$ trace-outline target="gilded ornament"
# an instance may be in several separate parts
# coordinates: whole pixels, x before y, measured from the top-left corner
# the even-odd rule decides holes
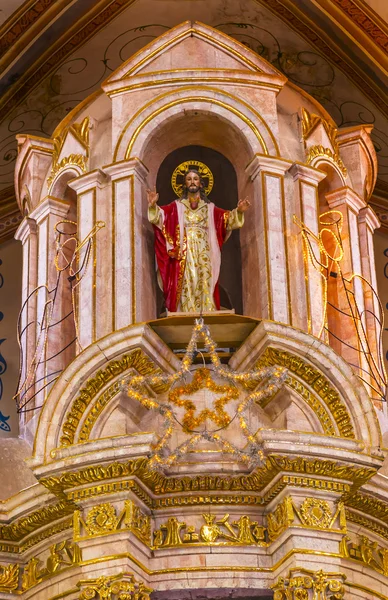
[[[37,529],[50,524],[56,520],[72,514],[74,510],[74,506],[72,503],[65,501],[61,501],[56,504],[47,506],[39,509],[9,525],[0,526],[0,540],[7,540],[19,542],[28,534],[32,533]]]
[[[147,545],[151,545],[151,518],[130,500],[125,500],[123,508],[118,515],[114,506],[109,503],[104,503],[94,506],[88,513],[85,520],[81,517],[81,511],[77,510],[74,512],[73,529],[73,536],[74,540],[78,540],[101,535],[104,535],[121,530],[131,531],[136,536]]]
[[[81,551],[77,544],[65,539],[64,541],[56,543],[50,546],[49,554],[44,567],[42,561],[36,557],[32,557],[24,568],[22,575],[22,590],[25,591],[33,587],[42,581],[51,577],[55,574],[65,569],[79,565],[82,559],[81,555]]]
[[[308,148],[307,158],[306,160],[307,164],[311,163],[315,157],[320,156],[327,157],[334,161],[340,169],[345,177],[347,176],[347,170],[340,156],[339,146],[337,138],[338,132],[337,128],[321,116],[311,113],[304,108],[302,108],[302,130],[303,140],[306,142],[313,130],[321,123],[326,133],[331,144],[332,148],[326,148],[321,145],[315,145]]]
[[[257,366],[281,365],[287,369],[289,373],[293,373],[299,377],[316,392],[319,397],[327,406],[332,417],[338,428],[341,437],[350,438],[355,438],[351,417],[346,407],[337,391],[331,386],[329,380],[320,372],[301,358],[288,352],[269,347],[259,359]]]
[[[388,526],[383,523],[377,521],[357,512],[355,512],[346,508],[345,511],[347,520],[361,526],[378,535],[388,540]]]
[[[332,518],[332,511],[328,502],[324,500],[313,498],[306,498],[299,509],[303,522],[306,526],[327,529],[330,525]]]
[[[87,516],[85,525],[89,535],[93,535],[110,532],[116,530],[118,524],[118,520],[115,508],[110,503],[103,503],[105,504],[100,504],[92,508],[89,512]]]
[[[273,513],[269,513],[267,516],[267,528],[270,541],[274,541],[293,523],[295,515],[294,514],[294,506],[291,497],[286,497],[283,501],[279,503]]]
[[[198,534],[194,525],[188,525],[184,522],[180,522],[176,517],[169,518],[166,523],[161,525],[159,530],[154,531],[154,548],[178,547],[185,544],[208,545],[258,545],[263,546],[267,545],[265,539],[265,528],[259,525],[257,521],[252,521],[249,515],[243,515],[236,521],[230,521],[230,516],[227,512],[222,518],[217,518],[215,514],[206,513],[202,515],[204,522],[200,529]],[[184,530],[183,534],[180,533]]]
[[[76,497],[73,488],[98,483],[98,489],[109,480],[136,476],[154,495],[175,494],[180,496],[184,493],[201,492],[258,493],[267,487],[276,476],[283,472],[293,474],[292,476],[285,475],[281,485],[306,485],[308,482],[305,475],[309,475],[314,489],[328,489],[339,492],[347,490],[350,481],[358,487],[364,484],[376,473],[376,469],[343,464],[339,461],[326,459],[310,459],[300,456],[270,454],[263,465],[247,475],[214,475],[208,474],[178,477],[168,477],[161,473],[149,469],[149,458],[138,458],[125,462],[117,462],[104,465],[92,465],[79,471],[67,472],[60,476],[42,478],[39,482],[56,495],[64,495],[67,490],[71,489],[71,497],[75,499],[93,495],[88,491],[86,496],[81,489]],[[114,481],[106,491],[120,490],[121,481]],[[347,502],[358,502],[359,495],[354,495]],[[386,506],[386,513],[388,517],[388,504],[380,503],[381,507]],[[133,482],[123,482],[131,484],[127,489],[132,489]],[[330,478],[329,482],[321,478]],[[369,507],[364,512],[368,513]]]
[[[89,154],[89,117],[85,117],[80,124],[71,124],[68,128],[64,129],[62,133],[53,139],[54,146],[52,158],[52,167],[50,175],[47,180],[48,187],[50,187],[57,173],[62,169],[69,165],[79,166],[84,173],[86,170],[86,164]],[[85,155],[81,154],[72,154],[63,158],[59,161],[60,156],[66,139],[69,132],[73,135],[85,150]]]
[[[361,562],[365,565],[382,574],[388,577],[388,548],[380,546],[376,541],[372,541],[365,535],[357,535],[355,540],[349,535],[345,535],[342,540],[341,545],[341,553],[344,558],[350,558]]]
[[[124,573],[113,576],[102,576],[96,579],[86,580],[82,580],[76,586],[82,590],[78,600],[90,600],[94,599],[99,600],[150,600],[150,594],[153,590],[147,587],[141,582],[137,582],[132,574],[128,573]]]
[[[10,564],[7,566],[0,565],[0,591],[5,592],[10,592],[14,591],[18,588],[19,574],[19,564]]]
[[[186,161],[177,166],[172,174],[171,183],[174,192],[179,199],[182,196],[184,179],[186,172],[191,168],[198,170],[200,176],[205,182],[205,192],[207,196],[211,193],[214,183],[214,178],[210,169],[204,163],[194,160],[192,161]]]
[[[105,369],[98,371],[96,375],[88,380],[77,397],[73,402],[66,416],[66,420],[62,428],[62,435],[60,439],[60,447],[65,447],[73,444],[76,432],[81,419],[89,406],[100,391],[110,381],[130,369],[135,369],[140,375],[157,374],[162,373],[141,349],[135,349],[130,353],[110,362]],[[115,391],[119,391],[119,382],[114,382],[114,391],[108,389],[99,397],[89,413],[83,425],[81,434],[82,442],[88,441],[93,425],[107,403],[114,394]],[[162,383],[153,387],[154,391],[159,394],[166,390]]]
[[[274,600],[344,600],[345,589],[343,584],[346,578],[344,574],[340,573],[328,573],[321,570],[314,572],[301,569],[291,569],[287,578],[279,577],[276,583],[271,587],[274,591]]]
[[[345,511],[343,502],[339,502],[337,508],[333,511],[327,501],[321,499],[308,497],[303,501],[298,509],[290,496],[286,496],[281,503],[279,503],[274,512],[267,515],[268,536],[271,541],[275,540],[290,526],[301,526],[307,528],[314,528],[328,530],[333,529],[338,520],[338,528],[343,531],[346,531],[346,522]]]

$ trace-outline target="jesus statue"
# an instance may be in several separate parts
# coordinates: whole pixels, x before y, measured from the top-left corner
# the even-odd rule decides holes
[[[182,197],[163,207],[157,205],[159,194],[154,190],[147,190],[148,204],[148,218],[154,227],[155,235],[155,250],[158,272],[158,282],[163,291],[167,310],[171,312],[190,312],[201,313],[220,309],[218,281],[221,261],[221,248],[233,229],[241,228],[244,223],[244,213],[250,206],[248,199],[240,200],[235,210],[229,211],[217,207],[207,199],[204,187],[204,183],[197,170],[191,169],[185,173]]]

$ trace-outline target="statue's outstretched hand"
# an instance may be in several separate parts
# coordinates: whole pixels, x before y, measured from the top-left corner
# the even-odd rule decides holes
[[[159,194],[156,192],[156,188],[155,186],[154,190],[147,189],[147,198],[149,206],[152,207],[157,203],[159,198]]]
[[[237,210],[242,213],[246,211],[250,207],[251,203],[249,201],[247,197],[244,199],[240,199],[237,206]]]

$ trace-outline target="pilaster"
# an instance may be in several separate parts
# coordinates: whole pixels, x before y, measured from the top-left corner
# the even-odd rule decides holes
[[[144,164],[137,158],[133,158],[103,167],[103,172],[110,176],[112,183],[112,218],[113,260],[112,305],[114,330],[120,329],[130,324],[155,317],[155,291],[153,282],[155,269],[152,259],[152,238],[147,219],[147,214],[145,194],[146,180],[148,171]]]
[[[112,313],[111,304],[107,301],[106,290],[111,288],[112,282],[112,257],[111,212],[111,200],[107,192],[109,179],[100,169],[96,169],[69,182],[69,186],[77,192],[77,235],[80,246],[78,262],[81,268],[79,275],[77,322],[80,348],[84,348],[112,331]]]
[[[293,325],[317,336],[321,335],[325,313],[324,300],[324,293],[320,271],[316,268],[308,258],[301,235],[300,227],[295,223],[294,214],[317,238],[319,234],[319,214],[318,185],[325,178],[326,174],[320,170],[298,163],[294,163],[289,170],[294,182],[294,191],[292,202],[287,205],[288,228],[289,234],[287,239],[288,243],[289,268],[293,275],[290,282],[291,302],[293,309]],[[311,249],[313,254],[319,257],[319,245],[316,239],[310,236]],[[303,263],[305,269],[300,269]]]
[[[37,270],[36,285],[37,289],[35,318],[36,336],[34,366],[36,370],[35,381],[35,398],[33,404],[39,406],[43,403],[52,384],[67,364],[67,354],[63,352],[64,347],[73,341],[74,335],[69,321],[72,317],[65,318],[71,310],[71,295],[68,282],[57,269],[55,264],[56,252],[56,234],[55,227],[58,222],[66,218],[70,206],[68,202],[48,196],[30,213],[30,217],[35,220],[37,227]],[[50,335],[47,334],[50,326]]]
[[[254,228],[255,233],[250,242],[255,244],[251,252],[251,272],[258,272],[258,284],[260,291],[260,317],[291,324],[291,306],[289,273],[287,265],[288,259],[287,255],[285,202],[284,185],[284,175],[290,165],[288,161],[269,156],[256,155],[246,169],[246,173],[251,178],[254,187],[253,212],[252,219],[248,219],[247,228]],[[248,314],[258,314],[254,307],[246,306],[244,311]]]
[[[360,210],[365,207],[365,203],[351,188],[343,187],[326,195],[326,200],[331,210],[340,212],[342,216],[342,228],[340,232],[341,248],[337,247],[337,254],[342,251],[343,257],[339,263],[340,271],[333,267],[328,284],[328,315],[332,315],[333,322],[328,326],[338,339],[332,338],[331,345],[355,368],[365,369],[364,375],[367,380],[368,366],[364,352],[368,353],[366,335],[366,326],[363,284],[360,278],[353,276],[362,274],[360,240],[358,226],[358,215]],[[339,308],[339,312],[330,307],[330,303]]]

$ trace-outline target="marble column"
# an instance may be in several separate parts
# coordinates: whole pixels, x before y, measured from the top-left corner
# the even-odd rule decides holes
[[[324,298],[321,273],[308,258],[302,237],[300,228],[294,220],[294,216],[308,228],[317,237],[319,233],[319,215],[318,184],[327,175],[320,170],[295,162],[288,171],[293,179],[293,195],[288,198],[286,213],[286,217],[289,269],[293,275],[290,280],[290,287],[293,325],[316,336],[321,336],[325,319],[324,306]],[[318,243],[311,235],[310,240],[312,252],[319,258],[319,248]],[[300,265],[304,265],[303,270]]]
[[[284,179],[284,175],[291,165],[288,161],[272,157],[256,155],[247,168],[246,172],[252,181],[254,193],[252,201],[252,209],[247,220],[242,248],[245,273],[249,272],[249,285],[244,287],[244,313],[289,324],[291,320],[290,285],[287,254]],[[249,286],[258,286],[259,293],[256,298],[248,293]]]
[[[360,210],[358,217],[358,227],[360,239],[361,267],[361,274],[371,285],[364,285],[364,299],[366,319],[366,327],[369,345],[376,364],[376,368],[375,377],[381,386],[385,377],[384,368],[384,361],[383,350],[380,338],[382,331],[377,319],[381,319],[380,303],[378,297],[374,248],[373,237],[375,229],[381,226],[378,218],[373,210],[369,205]],[[371,396],[377,396],[374,392]]]
[[[23,386],[20,392],[18,400],[19,406],[22,410],[20,414],[20,425],[21,429],[29,419],[31,412],[24,412],[22,408],[34,394],[34,378],[30,377],[29,366],[32,362],[35,350],[36,338],[36,329],[35,325],[36,313],[36,294],[32,293],[37,286],[37,273],[38,269],[37,264],[38,256],[37,249],[37,225],[34,219],[26,217],[20,225],[15,235],[16,239],[21,241],[23,249],[22,295],[22,301],[19,328],[20,341],[22,350],[21,352],[20,379],[19,386]]]
[[[48,196],[30,213],[30,217],[36,221],[38,231],[37,266],[37,276],[36,283],[39,288],[36,297],[36,345],[35,406],[40,406],[47,396],[52,384],[69,362],[67,349],[68,345],[74,346],[74,334],[72,326],[71,316],[66,318],[71,310],[71,298],[69,284],[63,273],[59,276],[55,263],[56,252],[55,235],[55,226],[59,221],[66,219],[70,206],[68,202]]]
[[[110,176],[112,181],[112,205],[113,269],[114,273],[112,291],[113,328],[116,330],[137,322],[156,318],[156,300],[154,255],[152,241],[152,232],[147,219],[146,182],[148,171],[144,164],[137,158],[133,158],[109,165],[103,168],[104,172]]]
[[[99,168],[69,182],[69,186],[77,192],[77,235],[80,248],[77,260],[80,269],[77,296],[77,326],[79,342],[79,349],[84,349],[89,345],[112,331],[112,304],[107,293],[112,287],[113,276],[112,272],[113,258],[111,216],[111,201],[109,185],[109,179]]]
[[[364,352],[368,351],[365,336],[366,327],[364,294],[362,281],[352,275],[362,273],[361,260],[360,239],[358,225],[358,215],[361,209],[365,207],[365,202],[351,189],[346,186],[326,194],[325,198],[331,210],[339,211],[343,218],[341,237],[343,253],[343,258],[340,263],[343,281],[338,272],[337,277],[329,277],[329,295],[328,300],[338,307],[339,311],[332,310],[333,319],[329,327],[334,329],[333,333],[340,339],[332,338],[330,344],[356,369],[366,369],[358,372],[361,376],[368,380],[368,367]]]

